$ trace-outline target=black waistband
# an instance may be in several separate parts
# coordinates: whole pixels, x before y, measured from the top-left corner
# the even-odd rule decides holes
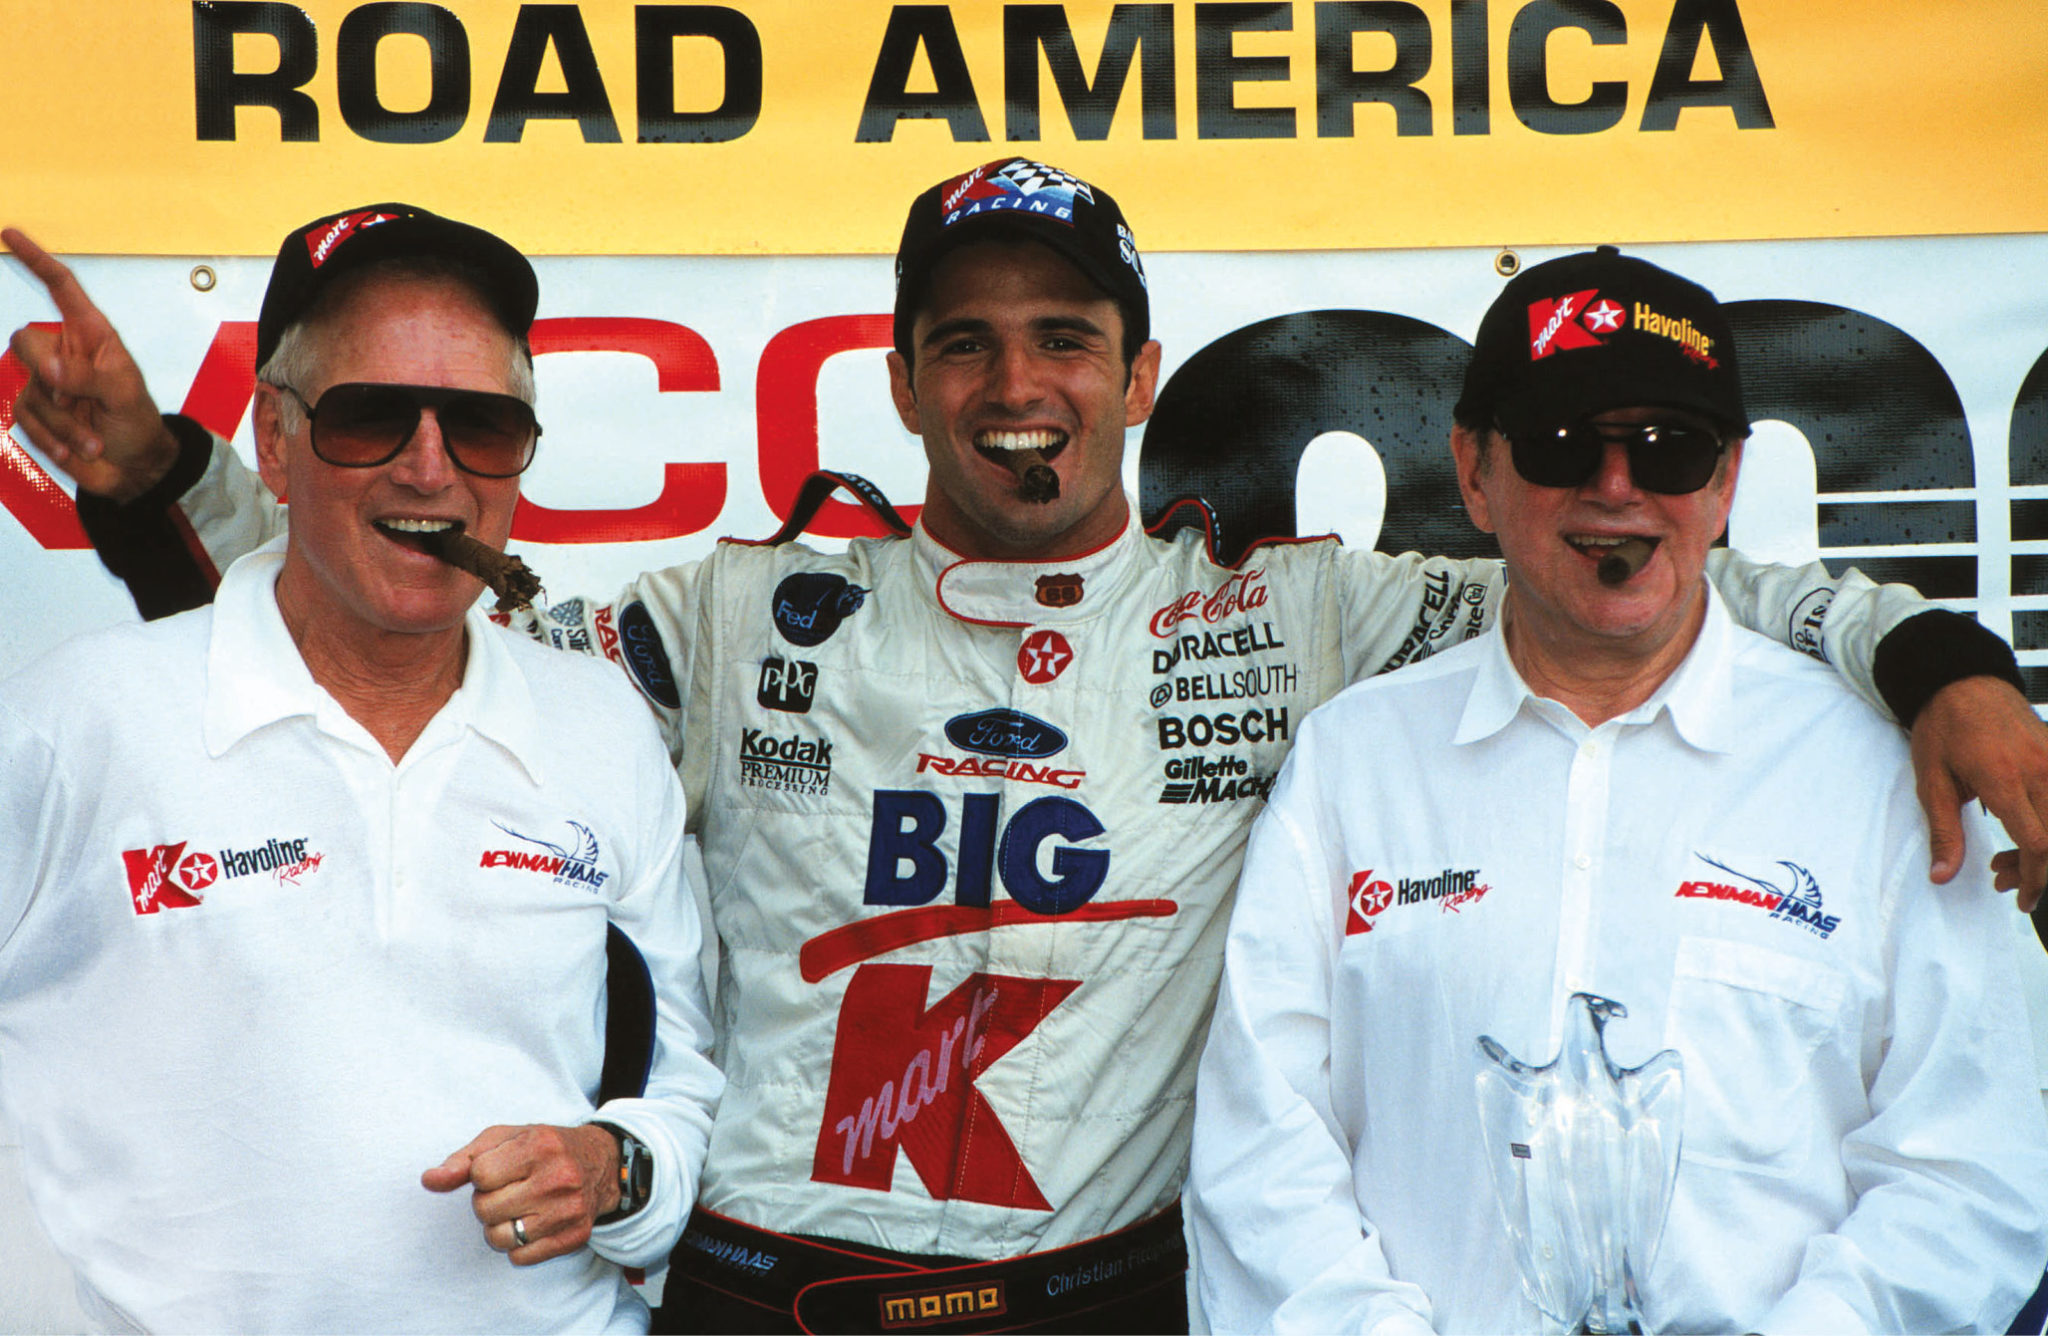
[[[671,1284],[677,1274],[764,1307],[791,1314],[802,1330],[814,1332],[981,1332],[1013,1329],[1074,1315],[1161,1285],[1181,1286],[1187,1264],[1179,1205],[1175,1205],[1124,1230],[1065,1247],[991,1261],[916,1260],[837,1241],[822,1242],[760,1229],[698,1207],[671,1258]]]

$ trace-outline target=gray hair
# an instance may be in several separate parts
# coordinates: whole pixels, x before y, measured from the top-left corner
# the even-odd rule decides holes
[[[288,434],[296,434],[306,425],[307,415],[296,395],[320,379],[321,357],[319,326],[349,294],[374,277],[392,277],[423,281],[452,281],[464,287],[486,307],[491,306],[479,271],[468,265],[437,257],[402,257],[374,262],[334,283],[313,307],[283,330],[272,356],[257,371],[259,382],[293,393],[278,396],[280,427]],[[508,368],[506,392],[532,405],[536,396],[531,347],[525,334],[513,337],[514,351]]]

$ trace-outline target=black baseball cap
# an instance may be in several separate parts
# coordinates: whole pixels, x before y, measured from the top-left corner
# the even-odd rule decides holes
[[[1679,408],[1703,415],[1733,438],[1749,434],[1731,328],[1714,294],[1690,280],[1608,245],[1531,267],[1510,280],[1483,318],[1455,413],[1456,421],[1471,427],[1497,425],[1511,436],[1558,427],[1614,408],[1644,406]]]
[[[394,258],[437,257],[461,263],[476,272],[483,294],[509,333],[524,338],[531,328],[538,302],[538,283],[530,263],[515,247],[486,231],[404,203],[381,203],[330,214],[293,230],[279,248],[258,320],[256,364],[259,369],[271,359],[286,328],[304,315],[336,278],[372,262]]]
[[[1105,191],[1055,167],[1020,157],[996,160],[933,187],[917,197],[910,209],[896,258],[895,348],[907,358],[911,355],[912,328],[934,269],[946,253],[961,245],[991,239],[1022,238],[1043,244],[1069,262],[1119,306],[1126,326],[1127,346],[1136,347],[1149,338],[1149,303],[1144,272],[1135,239],[1114,199]]]

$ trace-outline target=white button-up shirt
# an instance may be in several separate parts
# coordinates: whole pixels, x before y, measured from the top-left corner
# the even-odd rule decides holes
[[[2039,1279],[2048,1248],[2048,1148],[2001,902],[1990,891],[1980,839],[1958,884],[1935,887],[1903,738],[1816,665],[1733,626],[1712,596],[1701,636],[1679,670],[1642,706],[1593,728],[1523,685],[1498,634],[1347,691],[1310,717],[1252,838],[1229,936],[1221,995],[1199,1078],[1191,1197],[1205,1308],[1215,1329],[1535,1331],[1485,1159],[1475,1087],[1479,1035],[1536,1066],[1558,1053],[1570,994],[1590,991],[1628,1008],[1606,1031],[1609,1052],[1626,1067],[1674,1047],[1685,1061],[1682,1158],[1661,1246],[1642,1291],[1651,1329],[1696,1331],[2000,1330]]]
[[[26,1185],[52,1239],[81,1273],[87,1312],[104,1327],[185,1330],[634,1330],[647,1316],[619,1268],[664,1257],[693,1198],[721,1078],[708,1061],[699,918],[682,877],[683,797],[644,710],[612,668],[535,646],[471,614],[464,682],[398,763],[309,676],[275,606],[278,554],[265,551],[230,568],[213,609],[75,640],[0,686],[0,1103],[23,1143]],[[418,1176],[493,1124],[580,1124],[600,1115],[652,1146],[658,1169],[649,1206],[596,1232],[591,1249],[517,1269],[488,1247],[465,1190],[435,1195]],[[604,1056],[607,922],[616,922],[646,955],[658,997],[658,1049],[646,1096],[591,1108]]]

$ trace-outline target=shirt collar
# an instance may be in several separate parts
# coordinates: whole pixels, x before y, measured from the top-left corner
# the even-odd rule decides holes
[[[281,536],[229,566],[216,593],[208,652],[202,739],[209,755],[217,758],[256,730],[293,717],[309,717],[325,733],[382,754],[372,738],[312,677],[286,627],[276,602],[275,585],[284,562],[285,537]],[[422,755],[470,730],[496,743],[518,760],[535,783],[542,783],[542,722],[524,674],[513,660],[503,631],[491,624],[478,603],[466,613],[467,651],[462,684],[422,733],[407,756]]]
[[[1705,616],[1697,639],[1676,670],[1640,705],[1609,722],[1615,724],[1646,724],[1668,711],[1677,734],[1692,747],[1707,752],[1733,751],[1737,724],[1732,703],[1731,666],[1735,629],[1718,592],[1709,581],[1705,583],[1707,600]],[[1486,645],[1453,740],[1455,745],[1478,741],[1503,730],[1525,706],[1543,714],[1562,707],[1535,695],[1521,678],[1507,652],[1503,630],[1498,625],[1485,636]]]
[[[1130,567],[1129,559],[1142,536],[1128,515],[1123,528],[1110,542],[1092,552],[1048,562],[981,560],[961,556],[930,535],[920,521],[911,537],[917,566],[940,608],[959,621],[998,626],[1059,626],[1089,619],[1108,606]]]

